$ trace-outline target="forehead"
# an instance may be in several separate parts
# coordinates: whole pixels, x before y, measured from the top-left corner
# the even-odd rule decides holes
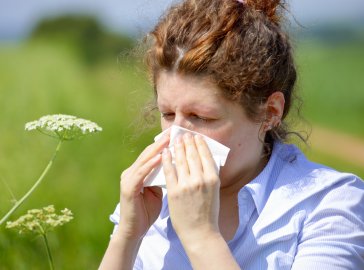
[[[156,83],[157,101],[159,106],[177,102],[191,106],[197,105],[202,106],[218,106],[223,105],[226,101],[222,95],[221,90],[206,77],[199,76],[183,75],[173,72],[161,72]]]

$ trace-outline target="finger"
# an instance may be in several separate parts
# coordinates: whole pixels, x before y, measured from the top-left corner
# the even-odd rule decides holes
[[[169,149],[167,148],[163,149],[162,158],[163,169],[165,177],[167,189],[172,189],[176,186],[177,182],[177,180],[176,171],[174,166],[172,163],[172,156]]]
[[[196,135],[194,136],[198,152],[199,152],[200,157],[203,170],[205,172],[211,171],[213,168],[213,171],[217,173],[217,168],[211,152],[205,141],[202,136],[198,135]]]
[[[195,141],[191,133],[186,133],[184,136],[185,149],[186,153],[186,157],[190,173],[193,176],[197,176],[202,174],[203,171],[200,157],[199,153],[197,149]],[[191,178],[195,179],[195,177]]]
[[[165,148],[168,144],[170,139],[169,134],[170,133],[166,133],[162,138],[158,140],[154,143],[145,148],[143,152],[142,152],[134,163],[136,166],[146,163],[148,160],[161,153],[164,147]]]
[[[176,170],[177,172],[178,182],[186,180],[187,176],[189,175],[189,171],[188,164],[186,158],[185,147],[182,139],[180,135],[176,140],[174,145],[175,157]]]
[[[127,172],[127,174],[123,175],[122,174],[121,184],[124,186],[128,186],[133,192],[136,191],[140,191],[143,185],[143,182],[145,178],[161,161],[161,154],[157,154],[152,158],[142,165],[138,167],[134,167]]]

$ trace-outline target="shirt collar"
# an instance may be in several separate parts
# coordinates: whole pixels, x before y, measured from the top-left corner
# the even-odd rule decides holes
[[[295,160],[299,151],[294,145],[289,145],[278,142],[275,142],[273,148],[271,156],[267,164],[261,173],[254,179],[246,185],[239,191],[238,196],[238,200],[239,202],[243,201],[245,191],[248,191],[253,199],[256,208],[259,215],[264,207],[275,185],[277,179],[283,167],[286,162],[291,162]],[[161,219],[169,217],[168,202],[165,189],[163,192],[164,194],[162,208],[160,215]]]
[[[297,148],[292,145],[288,145],[278,142],[276,142],[273,147],[273,150],[270,158],[267,164],[261,173],[254,179],[242,188],[239,192],[238,197],[239,202],[241,197],[245,190],[249,192],[253,199],[256,208],[259,215],[263,209],[275,185],[277,179],[286,161],[292,161],[296,158],[297,152]]]

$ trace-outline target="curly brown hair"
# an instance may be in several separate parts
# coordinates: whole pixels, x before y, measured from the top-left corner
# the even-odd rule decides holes
[[[160,71],[173,71],[183,74],[190,74],[207,77],[220,88],[227,99],[239,102],[252,120],[264,120],[260,109],[271,94],[277,91],[282,92],[285,98],[285,105],[281,125],[276,126],[267,132],[265,142],[271,145],[276,140],[285,140],[289,132],[284,120],[291,108],[293,93],[297,75],[292,53],[292,49],[287,35],[280,25],[281,16],[279,12],[285,5],[279,0],[247,0],[243,1],[231,0],[186,0],[171,7],[161,19],[149,36],[153,41],[147,53],[147,62],[154,88]]]

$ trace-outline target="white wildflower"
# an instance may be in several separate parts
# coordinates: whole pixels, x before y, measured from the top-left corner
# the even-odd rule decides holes
[[[58,138],[64,140],[71,140],[82,137],[86,135],[102,131],[102,128],[95,123],[85,119],[79,118],[75,116],[60,114],[56,114],[54,115],[47,115],[42,117],[38,120],[26,123],[25,126],[25,130],[29,131],[33,130],[37,130],[47,135]]]
[[[67,223],[73,219],[73,215],[71,211],[66,208],[60,211],[62,214],[56,214],[56,210],[52,204],[41,209],[36,209],[28,210],[26,214],[20,217],[14,221],[8,221],[5,228],[10,228],[17,229],[20,234],[25,232],[29,232],[38,234],[43,235],[56,227],[61,226]]]
[[[55,211],[55,209],[53,205],[51,205],[44,207],[43,210],[49,213],[54,213]],[[37,210],[39,210],[38,208]]]

